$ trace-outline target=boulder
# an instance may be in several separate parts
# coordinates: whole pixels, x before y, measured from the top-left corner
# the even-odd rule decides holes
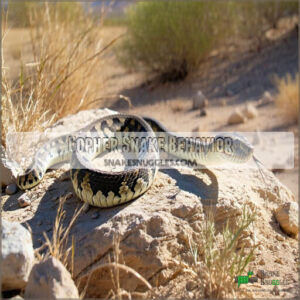
[[[229,116],[228,120],[228,124],[231,125],[239,124],[244,123],[246,119],[243,114],[239,109],[235,109],[233,113]]]
[[[86,214],[83,218],[89,218],[89,222],[80,221],[77,225],[83,234],[76,242],[74,273],[74,278],[81,290],[87,287],[86,296],[92,298],[105,297],[113,287],[110,269],[101,267],[105,263],[114,260],[115,246],[115,238],[119,238],[120,261],[135,270],[154,286],[167,284],[172,277],[176,269],[180,268],[180,262],[191,263],[190,243],[200,238],[201,225],[209,213],[213,212],[217,228],[221,229],[228,220],[232,228],[236,228],[239,219],[245,206],[251,210],[258,212],[258,218],[264,218],[262,209],[267,201],[271,207],[275,208],[278,204],[293,198],[292,193],[277,180],[271,172],[264,170],[265,181],[271,184],[266,187],[258,170],[249,168],[241,169],[213,169],[213,172],[207,170],[191,171],[166,170],[158,173],[154,183],[150,190],[138,199],[128,204],[105,210],[100,210],[99,217],[95,220],[91,220],[91,215]],[[131,274],[120,269],[119,281],[121,288],[130,291],[142,291],[147,289],[143,283]],[[255,241],[250,241],[251,246]]]
[[[30,232],[20,224],[15,222],[9,222],[5,220],[2,220],[2,289],[3,291],[23,289],[27,283],[28,277],[34,262],[34,254],[31,236]]]
[[[296,202],[288,202],[279,206],[275,214],[276,218],[280,225],[283,230],[288,234],[290,234],[296,236],[298,235],[298,203]]]
[[[70,299],[75,298],[79,298],[78,291],[72,279],[70,273],[66,269],[62,263],[54,257],[51,257],[33,266],[29,278],[28,283],[25,290],[25,299],[39,298],[40,299],[53,299],[66,298]]]

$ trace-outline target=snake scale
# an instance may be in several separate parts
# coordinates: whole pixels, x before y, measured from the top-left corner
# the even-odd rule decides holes
[[[82,150],[76,148],[71,150],[67,143],[68,135],[64,135],[50,140],[37,150],[32,167],[23,174],[18,176],[17,181],[17,185],[24,190],[29,189],[37,185],[43,178],[47,170],[52,166],[58,163],[66,161],[70,161],[70,175],[74,190],[77,196],[83,201],[93,206],[104,207],[111,207],[128,202],[137,198],[148,190],[151,186],[158,170],[156,165],[144,167],[133,167],[118,172],[106,171],[96,168],[93,163],[93,159],[104,151],[104,147],[103,143],[98,147],[94,154],[90,154]],[[159,133],[163,133],[165,137],[172,138],[175,143],[179,143],[179,137],[175,134],[170,132],[161,124],[157,120],[149,118],[142,118],[134,115],[120,114],[116,114],[101,118],[82,129],[78,133],[86,134],[87,133],[96,134],[110,139],[118,134],[126,133],[141,134],[145,137],[150,138],[152,145],[157,147],[156,140]],[[198,140],[190,140],[183,141],[189,145],[188,149],[178,151],[178,149],[172,154],[178,157],[194,160],[200,165],[219,164],[228,162],[235,163],[245,163],[253,156],[253,148],[251,144],[240,135],[231,134],[230,138],[232,142],[231,147],[232,151],[228,153],[224,151],[202,151],[216,145],[218,138],[215,137],[208,145]],[[144,159],[155,159],[159,158],[159,148],[155,151],[146,151],[140,147],[137,154]],[[165,145],[163,150],[171,152],[170,148]],[[223,138],[222,134],[217,137]]]

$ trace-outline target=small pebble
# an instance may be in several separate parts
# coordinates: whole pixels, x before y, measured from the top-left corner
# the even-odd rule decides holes
[[[5,191],[7,195],[12,195],[16,193],[18,189],[17,185],[13,183],[8,185],[7,184]]]
[[[284,236],[277,234],[276,237],[277,240],[280,241],[284,241],[285,240]]]
[[[94,212],[91,216],[92,219],[97,219],[99,217],[99,213],[98,212]]]
[[[171,185],[171,179],[169,177],[167,181],[169,185],[170,183]]]
[[[201,108],[200,113],[201,118],[203,116],[207,116],[207,110],[206,109],[202,109]]]
[[[197,286],[197,285],[194,281],[190,280],[186,283],[186,288],[189,292],[190,291],[194,290]]]
[[[274,251],[278,251],[279,249],[280,248],[276,245],[274,245],[273,248]]]
[[[263,258],[259,261],[259,265],[265,265],[265,260]]]
[[[18,203],[21,208],[23,208],[29,206],[30,206],[31,202],[29,198],[26,193],[22,194],[18,199]]]

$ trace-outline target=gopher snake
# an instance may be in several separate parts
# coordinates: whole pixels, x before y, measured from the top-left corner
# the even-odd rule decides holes
[[[65,135],[46,142],[35,154],[33,166],[23,174],[18,176],[17,181],[17,185],[23,190],[31,188],[38,184],[42,179],[46,171],[52,166],[57,163],[65,161],[70,161],[71,168],[71,180],[76,194],[83,201],[88,203],[93,206],[104,207],[112,207],[135,199],[144,193],[149,189],[153,182],[158,169],[156,165],[148,167],[131,168],[116,172],[104,171],[96,168],[92,162],[93,158],[102,153],[104,148],[102,144],[92,156],[85,152],[77,149],[70,151],[67,142],[68,135]],[[145,137],[150,138],[150,146],[155,146],[157,136],[160,132],[178,142],[178,136],[167,131],[158,121],[148,118],[143,118],[133,115],[117,114],[101,118],[79,131],[83,133],[90,133],[99,134],[110,139],[118,133],[141,133]],[[216,145],[218,138],[224,138],[221,134],[208,145],[204,145],[201,141],[185,141],[190,147],[186,150],[176,151],[172,154],[187,159],[192,159],[196,160],[198,164],[205,165],[213,163],[220,164],[226,162],[243,163],[249,160],[253,154],[253,147],[242,137],[234,134],[230,136],[232,143],[232,152],[228,153],[221,151],[217,152],[209,151],[200,151],[195,149],[206,149]],[[140,147],[137,154],[142,155],[143,159],[155,159],[159,157],[159,151],[143,152]],[[164,150],[170,151],[166,146]]]

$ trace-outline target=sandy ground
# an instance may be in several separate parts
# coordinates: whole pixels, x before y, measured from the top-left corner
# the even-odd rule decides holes
[[[229,52],[219,50],[214,52],[198,73],[190,76],[184,82],[161,84],[155,80],[151,80],[143,74],[138,72],[128,72],[118,64],[113,51],[108,52],[105,56],[105,66],[101,72],[106,78],[106,89],[99,91],[99,96],[115,96],[115,101],[109,101],[103,105],[124,112],[153,117],[160,121],[169,129],[173,131],[196,131],[200,132],[215,131],[286,131],[293,132],[295,136],[295,168],[274,174],[298,197],[298,126],[291,123],[273,103],[261,107],[257,107],[259,116],[242,124],[231,126],[227,125],[228,118],[235,108],[243,108],[248,101],[256,106],[266,90],[275,93],[273,75],[282,76],[287,73],[296,73],[298,68],[298,40],[296,30],[281,35],[274,41],[259,51],[249,49],[249,45],[242,45],[238,47],[231,47]],[[28,47],[28,32],[20,29],[10,31],[7,36],[6,44],[4,48],[5,62],[4,66],[9,67],[11,79],[16,77],[18,70],[19,49]],[[200,117],[200,110],[192,110],[192,100],[198,90],[202,91],[209,101],[206,116]],[[124,32],[123,28],[116,27],[103,30],[103,37],[106,42]],[[297,273],[296,260],[294,265],[280,266],[297,283],[296,271]],[[118,100],[117,94],[129,97],[132,103],[132,107],[127,107],[126,102]],[[284,247],[279,249],[278,254],[284,256],[286,251]],[[172,289],[171,285],[160,294],[168,296],[167,289]],[[296,247],[294,242],[286,247]],[[180,286],[180,280],[172,287]],[[16,217],[16,221],[22,221],[23,218]],[[263,296],[274,297],[269,294]],[[27,61],[31,62],[28,56]]]

